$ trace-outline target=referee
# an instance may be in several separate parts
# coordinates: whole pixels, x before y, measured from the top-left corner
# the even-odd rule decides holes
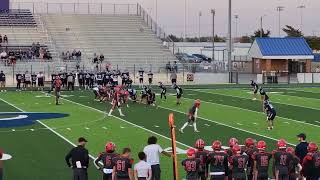
[[[89,161],[89,154],[87,149],[85,149],[85,144],[86,146],[87,141],[85,138],[81,137],[78,140],[78,146],[73,148],[66,156],[65,159],[68,166],[69,167],[73,169],[73,180],[88,180],[87,167],[88,169]],[[70,164],[70,160],[71,158],[71,162]]]

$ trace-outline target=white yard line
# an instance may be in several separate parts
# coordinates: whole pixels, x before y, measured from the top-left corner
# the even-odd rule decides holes
[[[203,101],[200,101],[206,103],[210,104],[214,104],[217,105],[231,108],[238,109],[250,112],[260,113],[261,114],[265,114],[265,113],[252,110],[242,108],[234,106],[233,106],[222,104],[211,102],[201,100]],[[306,121],[300,121],[288,118],[287,118],[277,115],[277,116],[287,120],[292,121],[299,123],[308,125],[316,127],[320,127],[319,125],[317,125],[305,122]],[[185,97],[183,97],[184,99],[193,100],[193,99]],[[320,109],[316,109],[316,110],[320,110]]]
[[[267,136],[260,134],[256,133],[246,130],[231,126],[226,124],[211,120],[206,118],[198,117],[198,118],[221,125],[234,129],[242,131],[247,133],[252,134],[269,139],[276,141],[278,140],[278,139]],[[119,117],[115,116],[112,116],[122,121],[144,130],[155,134],[166,139],[170,140],[172,139],[165,136],[148,129],[147,129],[143,127],[127,121]],[[84,107],[91,109],[95,111],[100,112],[106,114],[106,112],[100,110],[92,107],[75,102],[67,99],[64,99],[64,100],[78,105]],[[158,106],[159,108],[166,109],[172,111],[174,111],[180,113],[185,114],[184,112],[168,108],[160,106]],[[187,145],[178,141],[176,141],[177,143],[186,147],[191,147]],[[287,143],[293,146],[295,146],[295,144],[289,143]]]
[[[263,137],[267,139],[272,139],[270,140],[278,141],[278,139],[267,136],[257,133],[246,130],[239,128],[231,126],[230,125],[219,122],[209,119],[197,116],[199,117],[196,118],[200,119],[210,122],[216,123],[216,124],[228,127],[234,129],[245,132],[251,134],[258,136]],[[175,110],[168,108],[160,106],[157,106],[163,109],[168,109],[166,110],[174,111],[176,112],[185,114],[184,112],[177,110]],[[289,143],[287,143],[293,146],[295,146],[295,144]]]
[[[227,96],[234,97],[244,99],[250,100],[252,98],[247,98],[245,97],[232,95],[221,93],[213,92],[209,91],[193,90],[192,91],[202,92],[210,94],[213,94]],[[287,103],[279,102],[280,99],[277,99],[277,101],[272,101],[277,103],[280,104],[293,106],[306,108],[316,110],[320,110],[320,109],[306,106],[291,104],[290,102],[289,104]],[[287,96],[289,95],[282,95],[278,94],[277,95],[283,96]],[[296,98],[300,98],[302,97],[298,97]],[[291,97],[292,97],[294,96],[289,96]],[[303,98],[305,98],[304,96]],[[288,100],[290,100],[289,98]]]

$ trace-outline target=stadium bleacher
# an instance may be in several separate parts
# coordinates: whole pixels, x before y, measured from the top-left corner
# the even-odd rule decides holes
[[[1,11],[0,14],[0,26],[35,26],[37,25],[33,16],[30,10],[22,9],[12,9],[8,11]]]

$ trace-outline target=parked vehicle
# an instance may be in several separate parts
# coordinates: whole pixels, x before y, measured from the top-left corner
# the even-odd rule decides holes
[[[202,60],[200,61],[205,61],[210,63],[212,60],[212,59],[202,54],[191,54],[194,56],[200,59]]]

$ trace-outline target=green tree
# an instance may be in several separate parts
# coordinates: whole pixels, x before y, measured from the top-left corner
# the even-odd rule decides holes
[[[287,35],[287,37],[302,37],[303,35],[302,31],[298,29],[296,29],[292,26],[286,25],[286,27],[282,29]]]
[[[305,37],[307,42],[313,51],[314,50],[320,50],[320,37],[312,36],[307,36],[309,37]]]
[[[252,43],[252,38],[248,36],[242,36],[240,39],[240,43]]]

